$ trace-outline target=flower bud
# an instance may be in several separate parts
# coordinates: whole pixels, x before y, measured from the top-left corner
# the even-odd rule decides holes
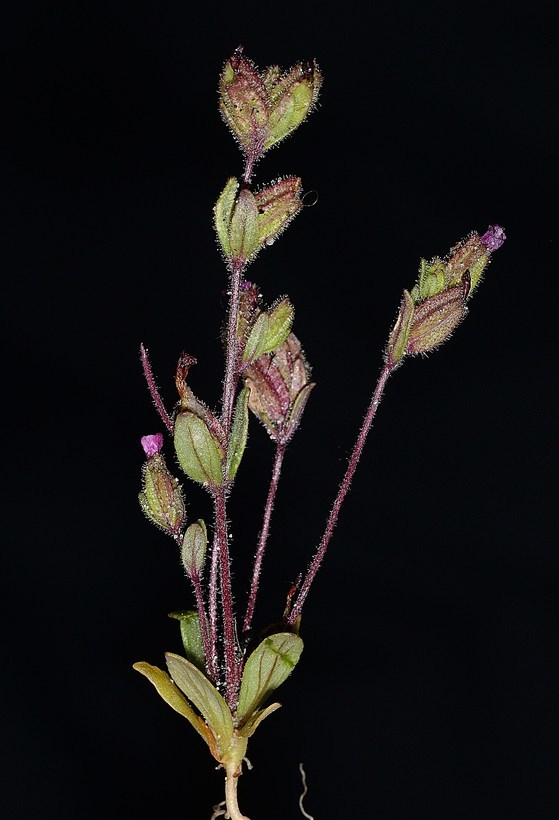
[[[290,332],[294,317],[294,308],[287,298],[279,300],[267,311],[263,311],[259,313],[247,336],[242,355],[242,362],[244,367],[255,361],[264,354],[272,352],[283,344]]]
[[[219,83],[220,111],[245,155],[253,162],[258,160],[264,152],[293,132],[306,118],[316,105],[322,81],[322,76],[315,61],[301,62],[282,74],[278,66],[272,66],[261,73],[243,53],[242,47],[238,47],[223,68]]]
[[[252,153],[256,148],[259,156],[263,150],[263,144],[268,132],[269,102],[269,94],[262,76],[251,61],[244,56],[242,47],[238,47],[225,65],[221,75],[219,87],[220,101],[220,112],[245,154]]]
[[[142,446],[147,457],[150,458],[161,451],[163,444],[163,434],[159,432],[155,434],[144,436],[141,439]]]
[[[183,539],[181,551],[181,559],[188,576],[199,575],[204,564],[207,546],[207,531],[204,521],[201,519],[192,524],[186,529]]]
[[[322,76],[315,61],[299,63],[270,85],[270,108],[268,124],[268,133],[264,143],[265,150],[283,139],[295,130],[306,118],[313,109],[317,101],[322,81]]]
[[[214,207],[214,223],[219,242],[227,260],[244,262],[251,261],[263,246],[272,244],[283,231],[302,207],[301,195],[301,180],[296,177],[287,177],[270,184],[254,194],[247,188],[239,189],[239,182],[233,176],[227,182]]]
[[[297,177],[285,177],[274,182],[254,194],[259,215],[258,222],[258,237],[260,244],[272,244],[293,218],[302,209],[301,192],[301,179]]]
[[[143,467],[143,488],[139,495],[140,505],[147,517],[164,531],[175,537],[179,534],[185,519],[185,507],[182,492],[178,482],[168,471],[164,459],[159,452],[154,452]],[[146,452],[152,449],[153,442],[144,443],[145,440],[157,439],[157,435],[142,438],[142,443]]]
[[[250,387],[249,408],[263,424],[271,438],[279,443],[285,444],[290,440],[298,425],[311,390],[315,385],[309,381],[310,370],[304,358],[299,341],[291,332],[284,343],[272,354],[265,354],[246,369],[244,374],[246,385]]]
[[[506,239],[506,235],[504,229],[498,225],[491,225],[486,232],[481,238],[481,242],[485,244],[488,250],[492,252],[500,248]]]
[[[464,285],[459,285],[432,296],[415,306],[410,326],[406,348],[406,352],[411,354],[424,353],[434,349],[448,339],[454,330],[467,313],[465,302],[469,287],[469,280],[467,276]]]
[[[385,354],[385,362],[395,367],[406,354],[425,353],[436,348],[448,338],[467,313],[466,302],[479,282],[482,274],[489,262],[492,253],[502,245],[506,237],[503,228],[493,224],[481,238],[475,231],[453,247],[445,260],[436,257],[429,262],[422,259],[418,281],[409,294],[404,290],[404,296],[398,317],[390,336]]]

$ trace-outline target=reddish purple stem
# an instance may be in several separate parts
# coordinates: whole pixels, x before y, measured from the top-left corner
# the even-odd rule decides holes
[[[221,487],[217,487],[214,493],[216,521],[216,534],[219,547],[221,590],[223,612],[225,668],[226,698],[229,705],[233,712],[236,707],[238,668],[237,670],[236,634],[232,595],[226,509],[226,491]]]
[[[141,344],[140,351],[143,370],[150,394],[158,412],[169,433],[173,436],[173,423],[165,408],[157,387],[155,381],[147,352],[143,344]]]
[[[286,444],[277,444],[271,480],[265,507],[262,529],[260,535],[253,568],[253,572],[247,608],[242,631],[247,632],[250,628],[254,611],[259,584],[262,563],[267,541],[274,502],[279,482],[284,454],[285,454]]]
[[[215,534],[212,558],[209,607],[210,611],[210,640],[215,651],[217,640],[217,571],[219,566],[224,635],[225,677],[226,697],[229,705],[233,710],[236,706],[237,686],[239,673],[237,656],[236,625],[233,605],[228,538],[227,511],[226,504],[228,479],[224,462],[222,485],[214,489],[213,494],[215,510]],[[247,260],[240,258],[232,260],[230,267],[230,293],[226,351],[225,372],[223,386],[221,421],[227,444],[229,443],[233,408],[239,375],[237,326],[242,275]]]
[[[242,273],[247,261],[243,259],[234,259],[231,265],[231,287],[226,349],[226,363],[223,387],[222,412],[221,421],[227,437],[229,437],[234,400],[239,377],[237,325],[240,299],[240,289],[242,278]]]
[[[329,516],[323,536],[298,593],[287,622],[292,627],[300,614],[312,583],[324,557],[336,524],[342,504],[348,491],[370,429],[383,394],[384,388],[387,380],[394,368],[394,364],[388,363],[384,367],[381,373],[372,396],[371,401],[348,463],[347,469],[339,489]]]

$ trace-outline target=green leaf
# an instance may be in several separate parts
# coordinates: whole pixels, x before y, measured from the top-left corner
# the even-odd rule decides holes
[[[273,244],[276,239],[285,229],[291,221],[300,211],[303,206],[301,198],[301,179],[297,177],[284,177],[264,187],[256,193],[255,197],[259,212],[258,229],[259,240],[262,246]]]
[[[395,364],[401,361],[406,352],[406,347],[409,339],[410,331],[414,314],[414,304],[412,295],[406,290],[404,290],[399,312],[396,322],[391,332],[386,350],[387,360]]]
[[[181,559],[186,572],[191,578],[195,574],[199,575],[204,564],[207,547],[207,532],[205,522],[200,519],[188,527],[184,534],[181,549]]]
[[[284,298],[275,305],[268,315],[269,319],[269,324],[264,343],[264,348],[261,353],[270,353],[274,351],[284,343],[290,333],[294,318],[294,309],[288,298]]]
[[[263,709],[256,712],[249,718],[240,731],[240,735],[248,739],[250,737],[254,734],[255,730],[266,717],[281,707],[281,703],[274,703]]]
[[[442,260],[435,258],[429,263],[424,259],[421,260],[420,274],[418,283],[419,287],[419,298],[421,301],[442,291],[445,287],[445,266]]]
[[[489,256],[483,255],[469,267],[470,278],[471,286],[468,294],[468,298],[470,297],[480,281],[483,273],[489,262]]]
[[[230,479],[234,478],[240,464],[246,445],[248,433],[249,418],[248,407],[248,401],[250,392],[250,388],[244,387],[239,394],[236,405],[231,431],[230,440],[227,457],[227,474]]]
[[[312,82],[310,77],[305,77],[291,86],[273,105],[269,118],[269,135],[265,143],[266,149],[283,139],[300,125],[306,117],[315,99],[315,94]]]
[[[300,422],[309,397],[312,390],[317,384],[313,382],[309,382],[300,390],[295,399],[289,413],[284,438],[285,441],[289,441],[294,434]]]
[[[232,715],[226,702],[214,686],[199,669],[187,660],[173,653],[166,653],[165,657],[170,675],[177,686],[196,707],[200,712],[214,733],[220,753],[223,754],[230,746],[234,731]]]
[[[265,352],[267,336],[269,331],[269,318],[267,312],[261,312],[258,317],[251,330],[245,345],[243,352],[242,360],[244,364],[249,364],[255,361]]]
[[[222,481],[222,459],[224,454],[220,445],[212,435],[206,423],[198,416],[188,411],[184,411],[176,417],[174,429],[174,443],[178,460],[185,473],[194,480],[202,484],[220,485]]]
[[[205,730],[205,724],[192,708],[189,702],[185,697],[166,672],[145,662],[138,662],[133,665],[134,669],[146,677],[153,685],[156,689],[159,695],[177,712],[187,719],[198,733],[207,741],[207,736]]]
[[[250,719],[259,707],[287,678],[297,663],[303,649],[303,641],[295,634],[288,632],[283,632],[272,635],[264,640],[251,654],[246,662],[243,674],[237,710],[237,719],[240,726]]]
[[[230,257],[235,258],[243,258],[247,260],[252,258],[260,247],[258,232],[258,209],[254,195],[247,189],[241,189],[232,214],[229,233],[230,243]]]
[[[225,255],[231,257],[230,231],[231,221],[236,194],[239,184],[236,178],[230,177],[214,208],[214,221],[216,230],[220,244]]]
[[[205,666],[205,654],[202,633],[198,613],[192,610],[187,611],[170,612],[168,616],[179,621],[182,641],[184,647],[186,658],[201,671],[204,672]]]

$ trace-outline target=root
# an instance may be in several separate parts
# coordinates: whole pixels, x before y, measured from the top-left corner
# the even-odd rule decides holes
[[[307,813],[303,806],[303,800],[306,795],[308,791],[306,780],[306,776],[303,765],[302,763],[299,763],[299,770],[301,774],[302,781],[303,787],[303,791],[299,798],[299,808],[303,816],[309,820],[314,820],[313,816]]]
[[[226,809],[222,808],[225,804],[225,799],[219,803],[213,806],[213,813],[210,820],[216,820],[220,817],[226,815]]]

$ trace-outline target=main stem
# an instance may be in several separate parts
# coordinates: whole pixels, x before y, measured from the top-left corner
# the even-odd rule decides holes
[[[383,367],[375,388],[364,420],[350,457],[347,468],[330,513],[323,536],[306,575],[287,621],[288,625],[293,626],[300,614],[312,583],[324,557],[335,527],[343,502],[348,491],[370,429],[383,394],[386,382],[395,366],[390,361]]]
[[[277,443],[271,480],[268,492],[264,513],[263,523],[259,538],[253,569],[252,579],[246,613],[243,625],[243,632],[247,632],[250,628],[254,611],[258,589],[262,563],[267,541],[274,502],[279,482],[286,444]]]
[[[236,629],[233,605],[228,538],[227,511],[227,479],[225,463],[223,467],[222,485],[214,489],[214,496],[217,553],[214,553],[213,571],[215,572],[218,556],[219,561],[224,638],[225,673],[226,698],[231,710],[236,707],[236,692],[238,675],[236,645]],[[221,422],[225,435],[227,448],[229,443],[234,400],[239,376],[237,328],[242,274],[246,261],[242,259],[232,259],[230,267],[230,296],[226,348],[226,359],[223,389]],[[215,621],[217,584],[213,583],[210,587],[210,619],[214,618],[214,636],[215,634]]]
[[[232,589],[231,583],[226,506],[226,491],[220,486],[215,492],[216,533],[219,550],[221,589],[224,635],[225,672],[226,698],[229,706],[233,711],[236,706],[237,665],[235,618],[233,610]]]
[[[241,258],[232,260],[230,269],[231,275],[231,282],[226,351],[226,362],[223,386],[222,411],[221,421],[228,441],[230,431],[233,406],[239,375],[237,326],[240,300],[240,289],[242,278],[242,273],[247,261]]]

